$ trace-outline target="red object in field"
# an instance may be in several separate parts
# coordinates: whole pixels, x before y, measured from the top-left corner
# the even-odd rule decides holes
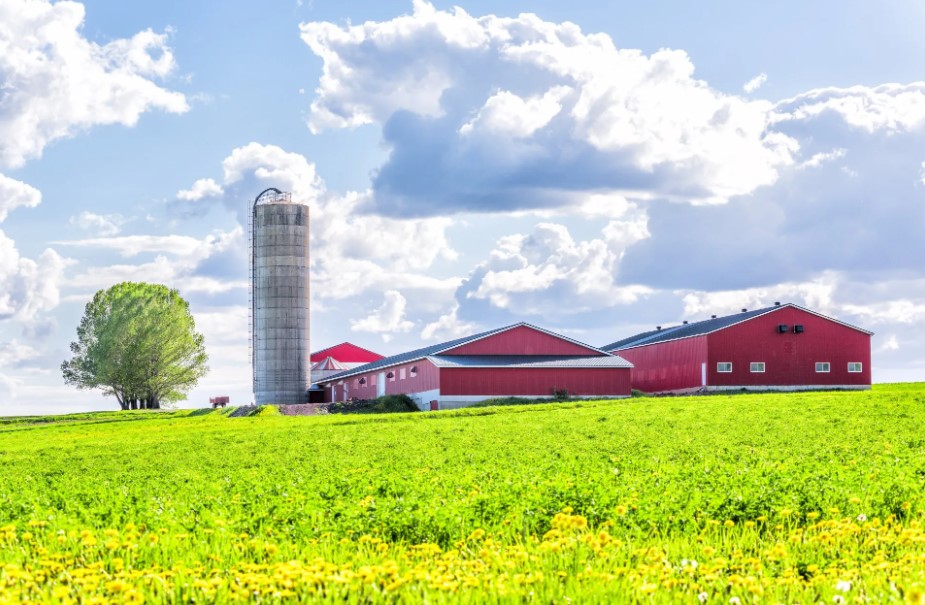
[[[439,409],[439,401],[437,400],[431,400],[430,403],[430,411],[438,411]]]
[[[871,384],[871,333],[792,304],[786,304],[640,334],[603,348],[633,362],[632,387],[647,392],[707,390],[831,388],[868,388]]]
[[[209,401],[213,408],[221,407],[225,407],[226,405],[230,403],[230,396],[218,396],[216,397],[210,397]]]

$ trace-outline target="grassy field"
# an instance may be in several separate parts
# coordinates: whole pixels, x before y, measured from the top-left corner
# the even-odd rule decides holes
[[[876,386],[873,391],[659,398],[469,409],[452,412],[355,416],[230,418],[218,412],[126,413],[0,421],[0,603],[34,601],[59,603],[222,602],[440,603],[779,602],[790,603],[923,602],[925,587],[925,384]]]

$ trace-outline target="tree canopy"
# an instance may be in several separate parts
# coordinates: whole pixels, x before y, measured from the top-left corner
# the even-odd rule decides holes
[[[74,356],[61,365],[65,382],[81,389],[102,388],[107,395],[115,395],[122,409],[159,409],[161,404],[185,399],[187,393],[208,370],[203,336],[195,330],[195,323],[187,303],[177,291],[158,284],[123,282],[108,289],[99,291],[87,305],[77,330],[77,340],[69,345]]]

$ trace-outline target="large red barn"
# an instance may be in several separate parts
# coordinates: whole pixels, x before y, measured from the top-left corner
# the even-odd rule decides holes
[[[871,388],[871,332],[847,324],[793,304],[776,304],[771,307],[664,328],[642,333],[604,346],[603,350],[618,354],[633,363],[632,388],[653,393],[725,390],[856,389]]]
[[[318,382],[325,389],[325,401],[344,401],[352,399],[369,399],[388,394],[407,394],[423,409],[445,409],[463,407],[488,398],[513,396],[535,398],[552,396],[554,391],[567,391],[570,396],[612,398],[630,396],[630,363],[618,356],[529,324],[518,324],[395,355],[324,378]]]

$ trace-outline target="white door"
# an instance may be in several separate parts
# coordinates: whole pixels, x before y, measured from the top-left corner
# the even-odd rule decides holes
[[[386,389],[386,382],[385,373],[379,373],[377,379],[377,396],[380,397],[385,395]]]
[[[703,361],[702,366],[702,386],[706,386],[707,384],[707,363]]]

